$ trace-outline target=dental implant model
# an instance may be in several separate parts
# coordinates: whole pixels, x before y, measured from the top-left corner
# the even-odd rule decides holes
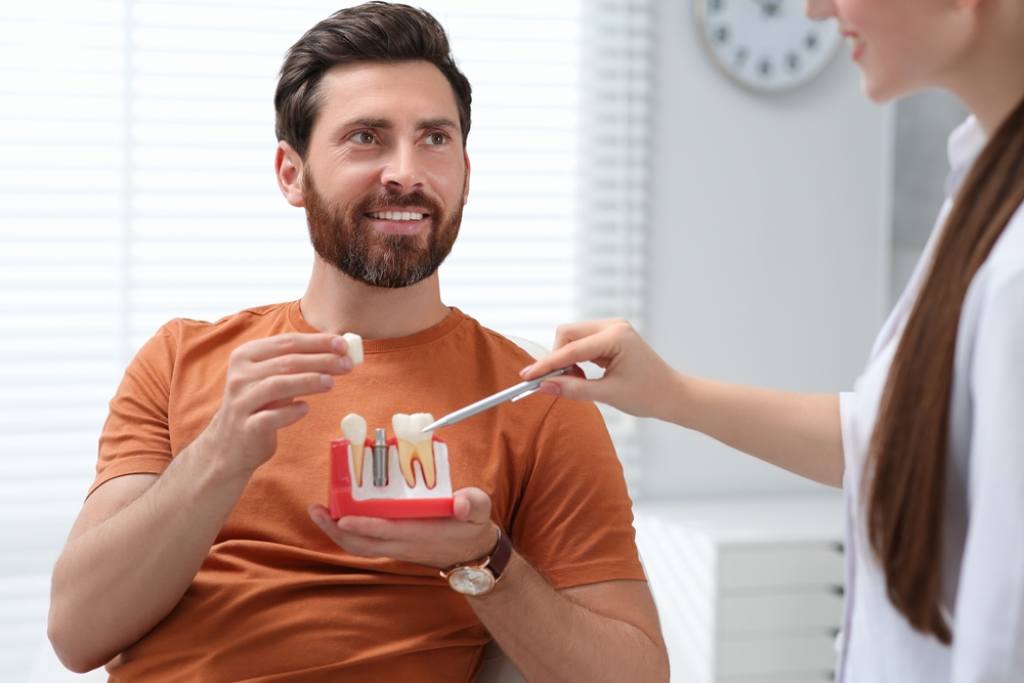
[[[367,421],[361,416],[353,413],[345,416],[341,423],[342,438],[332,440],[330,450],[329,512],[334,519],[349,515],[400,518],[444,517],[453,515],[452,489],[446,443],[421,429],[434,422],[432,415],[425,413],[411,415],[397,414],[392,417],[393,438],[387,438],[385,428],[376,428],[372,439],[367,437]],[[365,472],[368,461],[370,472]]]

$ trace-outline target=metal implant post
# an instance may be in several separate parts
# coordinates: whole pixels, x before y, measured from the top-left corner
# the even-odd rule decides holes
[[[372,459],[373,485],[381,487],[386,486],[388,481],[388,449],[386,439],[386,433],[384,428],[376,428],[375,433],[375,438],[372,450]]]

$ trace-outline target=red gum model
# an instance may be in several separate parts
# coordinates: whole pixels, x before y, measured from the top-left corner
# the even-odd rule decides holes
[[[453,515],[453,497],[400,499],[390,498],[355,500],[352,495],[352,476],[350,472],[348,454],[350,442],[345,438],[331,440],[330,461],[330,473],[328,497],[328,508],[332,519],[338,519],[344,516],[365,516],[396,519],[403,518],[416,518],[449,517]],[[374,445],[370,439],[361,448]],[[433,442],[446,443],[434,436]],[[389,447],[395,439],[388,439]],[[364,478],[366,474],[365,468],[363,472]]]

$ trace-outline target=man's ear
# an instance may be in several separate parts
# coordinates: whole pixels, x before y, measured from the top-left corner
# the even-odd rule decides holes
[[[468,201],[468,197],[470,185],[470,180],[471,164],[468,156],[468,152],[464,152],[465,174],[466,172],[464,187],[464,191],[462,200],[464,206]]]
[[[288,142],[282,140],[278,142],[275,158],[275,172],[279,188],[287,201],[293,206],[300,207],[304,206],[304,198],[302,189],[304,168],[300,155],[292,148]]]

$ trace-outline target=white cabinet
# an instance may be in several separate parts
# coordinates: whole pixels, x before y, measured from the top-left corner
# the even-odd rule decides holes
[[[673,683],[822,683],[833,680],[836,656],[835,641],[841,623],[843,564],[842,543],[844,523],[841,496],[828,497],[733,499],[638,505],[636,511],[637,543],[657,602],[672,664]]]

